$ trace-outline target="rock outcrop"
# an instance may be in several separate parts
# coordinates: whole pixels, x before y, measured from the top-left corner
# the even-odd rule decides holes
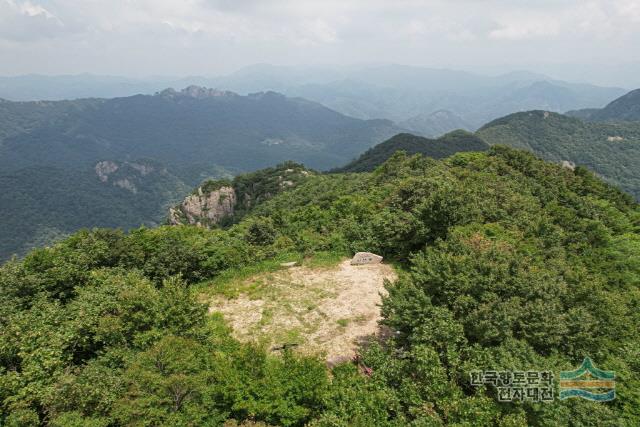
[[[101,182],[107,182],[110,175],[118,170],[119,166],[115,163],[111,161],[100,161],[95,165],[94,169],[98,177]]]
[[[145,193],[151,191],[158,179],[164,181],[168,179],[173,181],[175,177],[171,177],[164,166],[158,162],[146,160],[141,160],[134,162],[125,161],[117,162],[109,160],[104,160],[96,163],[94,167],[95,174],[100,182],[109,185],[115,186],[137,195],[139,191]]]
[[[125,179],[121,179],[114,181],[113,185],[117,186],[121,188],[129,191],[134,194],[138,193],[137,192],[137,187],[127,178],[123,178]]]
[[[169,209],[168,221],[169,225],[196,225],[204,227],[227,225],[242,218],[258,205],[282,192],[295,188],[315,173],[305,169],[303,165],[292,162],[285,162],[274,167],[236,176],[233,180],[225,179],[205,181],[189,196],[181,204]]]
[[[381,263],[384,257],[368,252],[359,252],[355,254],[350,263],[352,265],[358,265],[377,264]]]
[[[170,208],[169,215],[169,223],[173,225],[186,224],[196,225],[206,227],[218,224],[222,220],[233,216],[237,198],[235,190],[230,186],[224,186],[207,193],[203,192],[202,187],[198,188],[197,193],[186,197],[182,203],[174,208]]]

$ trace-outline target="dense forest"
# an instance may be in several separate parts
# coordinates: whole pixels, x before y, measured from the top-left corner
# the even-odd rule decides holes
[[[0,263],[15,254],[22,256],[32,248],[47,245],[82,228],[101,227],[119,227],[125,229],[159,225],[165,221],[167,207],[179,200],[192,189],[181,179],[170,173],[158,162],[147,160],[128,162],[108,162],[115,170],[102,174],[102,180],[97,174],[95,168],[74,169],[46,166],[32,166],[16,171],[0,174],[0,215],[2,222],[0,229]]]
[[[607,184],[582,167],[572,170],[540,160],[530,153],[496,145],[486,152],[457,154],[441,161],[398,153],[371,173],[314,175],[296,187],[258,205],[238,223],[226,229],[209,230],[191,226],[141,228],[127,233],[106,229],[84,230],[49,248],[35,249],[22,260],[13,260],[0,267],[0,425],[105,426],[272,425],[295,426],[469,426],[599,426],[638,425],[640,421],[640,209],[632,198]],[[356,360],[328,368],[320,358],[300,355],[290,348],[280,352],[235,340],[219,314],[209,312],[197,295],[200,284],[227,272],[286,256],[309,260],[323,253],[348,256],[362,250],[378,252],[396,265],[401,278],[389,287],[382,306],[383,324],[393,332],[388,339],[362,348]],[[469,380],[471,371],[490,369],[557,371],[575,369],[589,355],[600,368],[615,371],[617,399],[604,403],[572,399],[541,403],[528,401],[500,403],[493,387],[471,387]]]

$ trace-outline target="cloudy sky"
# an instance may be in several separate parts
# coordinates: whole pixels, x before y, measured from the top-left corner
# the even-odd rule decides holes
[[[0,0],[0,75],[11,75],[28,73],[59,74],[84,72],[134,76],[157,75],[218,75],[253,63],[269,63],[285,65],[316,64],[396,63],[433,67],[490,70],[524,69],[563,72],[623,68],[628,63],[640,64],[640,0],[203,0]]]

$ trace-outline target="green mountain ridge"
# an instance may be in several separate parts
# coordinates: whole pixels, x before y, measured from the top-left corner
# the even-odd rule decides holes
[[[628,93],[613,101],[601,109],[589,109],[569,111],[567,114],[571,116],[581,118],[585,120],[598,122],[609,121],[640,121],[640,88]]]
[[[601,123],[584,122],[580,119],[546,111],[529,111],[531,112],[516,113],[486,124],[475,134],[491,145],[500,144],[530,151],[547,160],[555,162],[569,161],[587,167],[611,183],[618,186],[633,195],[636,199],[640,199],[640,122]]]
[[[403,151],[410,155],[421,154],[436,159],[441,159],[452,155],[458,152],[473,151],[484,151],[489,148],[488,144],[473,134],[463,130],[459,130],[448,133],[437,139],[430,139],[406,133],[399,134],[379,144],[362,154],[359,158],[340,168],[334,169],[334,172],[362,172],[371,171],[385,162],[397,151]]]
[[[152,158],[165,164],[170,169],[188,164],[205,162],[240,171],[253,170],[286,160],[299,161],[318,169],[330,168],[400,131],[391,122],[383,120],[365,121],[344,116],[319,104],[298,98],[289,98],[271,91],[245,96],[190,86],[182,91],[167,90],[153,96],[143,95],[110,99],[87,99],[72,101],[7,103],[0,111],[0,129],[6,129],[0,137],[0,167],[7,171],[45,162],[51,166],[73,166],[79,163],[88,164],[106,159]]]
[[[588,168],[610,183],[619,187],[633,195],[636,199],[640,199],[640,122],[586,122],[578,118],[542,110],[536,110],[511,114],[488,123],[473,134],[461,130],[452,132],[436,140],[432,140],[409,134],[400,134],[370,149],[355,160],[343,167],[334,170],[338,172],[357,172],[370,171],[381,165],[397,151],[405,151],[410,154],[420,153],[432,158],[443,158],[460,151],[484,151],[490,145],[503,145],[529,151],[544,159],[557,163],[567,162]]]

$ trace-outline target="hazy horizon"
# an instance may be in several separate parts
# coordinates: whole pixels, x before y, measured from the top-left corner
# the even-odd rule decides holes
[[[463,67],[447,67],[394,63],[356,63],[344,65],[332,64],[299,64],[289,65],[270,63],[252,63],[220,73],[162,74],[148,74],[138,75],[134,73],[104,73],[89,71],[50,73],[37,71],[26,73],[0,73],[0,78],[45,77],[51,78],[80,77],[84,76],[91,77],[122,79],[143,82],[159,82],[166,81],[167,83],[194,78],[212,79],[229,77],[260,66],[291,70],[324,70],[328,71],[355,70],[379,67],[393,66],[417,68],[428,70],[463,72],[479,76],[498,77],[518,73],[525,73],[538,74],[542,77],[554,80],[596,85],[606,87],[616,87],[631,90],[640,87],[640,62],[636,63],[620,64],[617,73],[609,73],[605,70],[596,70],[585,65],[559,64],[543,66],[520,67],[496,66],[475,69]]]
[[[254,64],[272,64],[284,66],[345,67],[366,64],[399,64],[430,68],[459,70],[494,75],[519,70],[541,73],[558,79],[629,88],[640,86],[640,0],[546,0],[534,2],[495,0],[427,0],[402,0],[391,3],[380,1],[301,1],[158,0],[91,2],[76,0],[0,0],[0,75],[11,76],[30,74],[55,75],[93,74],[136,78],[198,76],[222,76]]]

